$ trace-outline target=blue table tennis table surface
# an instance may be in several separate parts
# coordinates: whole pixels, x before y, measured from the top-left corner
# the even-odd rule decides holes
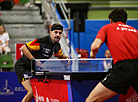
[[[38,76],[44,76],[49,79],[53,79],[68,80],[100,80],[104,78],[108,72],[108,70],[103,70],[105,69],[101,70],[101,68],[99,71],[99,63],[103,60],[113,60],[111,59],[69,59],[71,60],[63,59],[37,59],[36,58],[35,63],[37,63],[37,61],[40,61],[44,66],[44,68],[43,68],[39,66],[36,65],[38,64],[35,64],[35,75]]]

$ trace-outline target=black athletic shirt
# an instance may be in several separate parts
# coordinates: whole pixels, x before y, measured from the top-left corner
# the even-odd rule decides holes
[[[54,54],[55,57],[60,57],[64,54],[63,53],[61,49],[60,44],[58,42],[53,44],[51,40],[50,36],[44,36],[46,37],[38,38],[25,44],[28,49],[34,57],[36,59],[48,59]],[[22,55],[22,59],[23,58],[30,61],[25,55]]]

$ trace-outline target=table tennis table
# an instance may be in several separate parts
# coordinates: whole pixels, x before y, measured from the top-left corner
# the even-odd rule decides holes
[[[109,69],[104,70],[99,68],[99,65],[101,61],[106,60],[110,61],[112,60],[111,58],[107,59],[103,58],[98,58],[100,59],[36,59],[34,60],[36,61],[32,62],[32,66],[31,73],[33,77],[32,76],[31,82],[35,100],[37,101],[35,102],[85,102],[86,97],[88,96],[91,91],[97,84],[100,81],[105,77],[108,72]],[[122,99],[125,99],[124,96],[120,96],[118,93],[117,95],[106,101],[104,102],[123,102]],[[41,65],[37,63],[42,63],[43,65],[42,67]]]

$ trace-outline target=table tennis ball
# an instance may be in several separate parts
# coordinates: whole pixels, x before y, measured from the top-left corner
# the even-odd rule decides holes
[[[81,56],[81,54],[78,54],[78,58],[82,57]]]

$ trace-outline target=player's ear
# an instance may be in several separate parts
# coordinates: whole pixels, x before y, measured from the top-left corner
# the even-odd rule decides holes
[[[110,20],[110,24],[115,23],[111,20],[113,19],[108,19]]]
[[[50,29],[50,36],[52,32]]]

